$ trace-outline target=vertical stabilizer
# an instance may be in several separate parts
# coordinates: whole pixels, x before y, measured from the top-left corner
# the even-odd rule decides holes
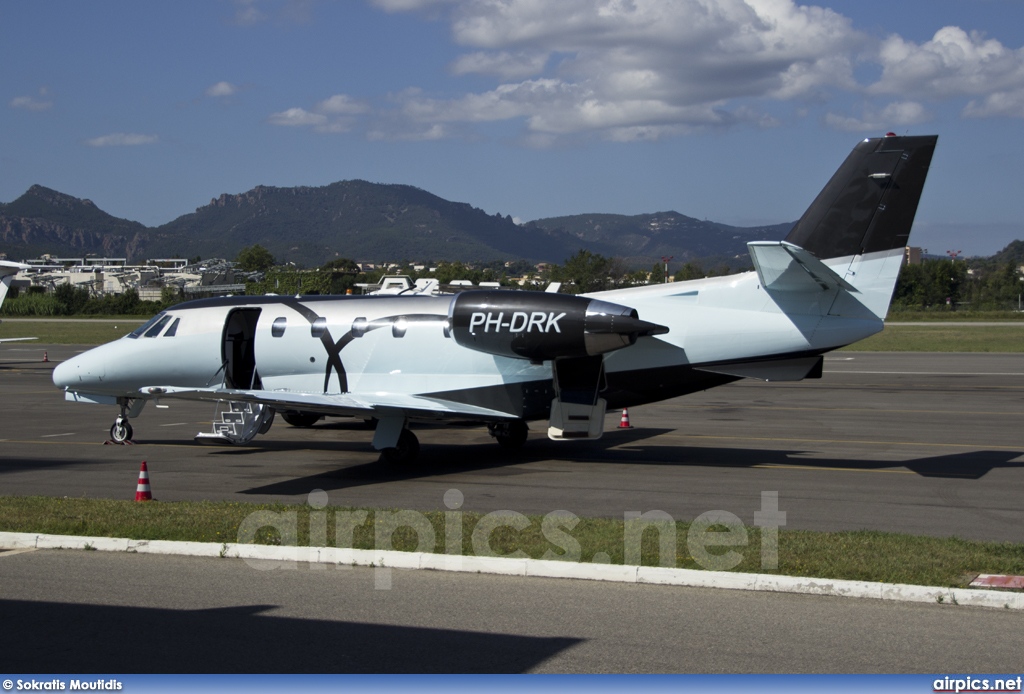
[[[2,306],[14,277],[20,270],[28,268],[30,266],[12,262],[0,260],[0,306]]]
[[[890,136],[868,139],[858,144],[800,219],[785,240],[810,252],[821,259],[861,255],[906,247],[937,139],[936,135],[926,136]]]

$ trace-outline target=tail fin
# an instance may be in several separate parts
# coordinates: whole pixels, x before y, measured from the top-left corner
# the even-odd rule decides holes
[[[906,246],[938,136],[890,136],[867,139],[857,145],[793,228],[785,241],[808,251],[820,259],[836,258],[890,250]]]
[[[20,270],[29,268],[30,266],[12,262],[0,260],[0,306],[2,306],[14,277]]]

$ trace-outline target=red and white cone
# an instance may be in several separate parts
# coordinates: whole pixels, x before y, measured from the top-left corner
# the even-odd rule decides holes
[[[151,491],[149,481],[148,469],[146,461],[143,461],[140,469],[135,500],[136,502],[152,500]]]
[[[629,419],[628,410],[627,408],[623,408],[619,426],[617,428],[624,429],[633,428],[630,423]]]
[[[48,358],[48,352],[46,351],[44,351],[44,355],[42,361],[43,362],[45,363],[49,361]]]

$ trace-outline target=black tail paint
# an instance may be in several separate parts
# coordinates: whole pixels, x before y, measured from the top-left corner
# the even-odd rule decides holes
[[[793,228],[785,240],[807,250],[822,259],[848,256],[898,248],[906,245],[938,136],[890,136],[868,139],[858,144]]]

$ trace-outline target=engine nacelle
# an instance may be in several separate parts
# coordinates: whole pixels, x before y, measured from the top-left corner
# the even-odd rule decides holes
[[[568,357],[595,356],[633,345],[640,336],[668,333],[668,328],[641,320],[634,309],[586,297],[538,292],[500,291],[463,291],[453,299],[449,312],[450,336],[459,344],[470,349],[496,355],[530,360],[536,362]]]

